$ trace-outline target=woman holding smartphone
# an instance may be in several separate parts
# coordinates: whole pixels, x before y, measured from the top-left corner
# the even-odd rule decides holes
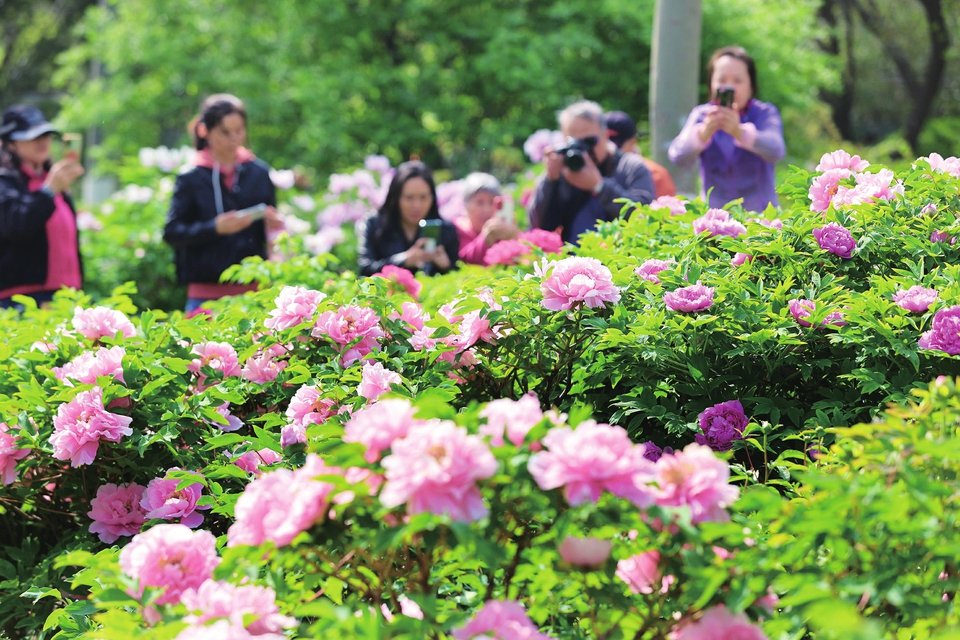
[[[455,266],[459,248],[457,232],[454,226],[440,218],[437,202],[435,183],[430,169],[420,161],[410,161],[400,165],[388,189],[384,204],[379,211],[368,218],[359,233],[359,266],[362,275],[373,275],[388,265],[400,266],[413,271],[421,270],[430,275],[447,272]]]
[[[245,147],[247,118],[245,107],[237,97],[227,94],[217,94],[209,97],[202,103],[200,113],[191,123],[190,129],[197,151],[193,168],[177,177],[164,231],[164,240],[174,248],[178,280],[187,286],[186,312],[195,312],[204,302],[255,289],[255,285],[220,283],[220,277],[224,270],[250,256],[268,257],[267,229],[280,229],[284,224],[275,208],[276,196],[269,174],[269,167]]]
[[[702,194],[709,194],[709,206],[718,208],[735,199],[742,198],[744,209],[761,212],[770,204],[777,206],[774,165],[785,156],[785,150],[780,113],[774,105],[757,100],[757,73],[754,61],[742,47],[730,46],[719,49],[712,54],[707,69],[712,100],[694,108],[680,133],[669,146],[670,160],[679,166],[690,166],[699,159]]]
[[[81,288],[82,276],[76,213],[67,189],[84,173],[77,154],[70,154],[54,163],[50,156],[52,136],[58,132],[37,107],[27,105],[16,105],[4,111],[0,128],[0,308],[23,308],[10,299],[15,295],[31,296],[39,305],[48,302],[59,288]]]

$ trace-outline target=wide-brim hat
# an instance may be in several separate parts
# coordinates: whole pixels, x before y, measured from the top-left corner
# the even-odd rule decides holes
[[[0,139],[18,141],[33,140],[49,133],[59,133],[58,129],[49,122],[38,108],[31,105],[17,105],[7,109],[3,114],[0,130]]]

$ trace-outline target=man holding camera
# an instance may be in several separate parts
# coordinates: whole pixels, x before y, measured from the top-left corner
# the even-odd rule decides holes
[[[577,244],[580,235],[593,229],[598,221],[611,221],[619,216],[623,205],[614,201],[621,198],[645,204],[651,202],[654,190],[652,178],[642,159],[636,154],[623,153],[609,140],[603,110],[596,102],[580,100],[561,111],[558,117],[561,130],[568,142],[560,149],[548,149],[544,157],[546,172],[539,182],[528,212],[531,227],[559,231],[564,241]]]

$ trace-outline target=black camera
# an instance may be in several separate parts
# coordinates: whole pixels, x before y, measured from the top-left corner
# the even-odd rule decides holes
[[[589,154],[598,142],[598,138],[592,136],[581,139],[569,139],[565,145],[555,150],[556,153],[560,154],[563,158],[564,165],[570,170],[576,172],[581,170],[585,165],[585,160],[584,155]]]
[[[721,106],[728,108],[732,107],[734,98],[734,88],[729,86],[722,86],[717,88],[716,97],[717,103]]]

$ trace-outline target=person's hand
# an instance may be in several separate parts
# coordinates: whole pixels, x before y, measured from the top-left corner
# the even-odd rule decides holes
[[[498,216],[495,216],[485,223],[481,231],[485,244],[489,246],[503,240],[513,239],[518,235],[519,231],[515,224],[509,221],[503,219]]]
[[[418,238],[415,242],[409,249],[401,254],[402,258],[401,262],[403,266],[414,269],[422,269],[425,264],[431,260],[432,254],[425,251],[426,238]]]
[[[430,259],[437,268],[442,271],[447,271],[451,267],[451,263],[446,251],[442,245],[438,244],[437,246],[430,256]]]
[[[740,136],[740,115],[736,103],[731,107],[718,107],[718,112],[717,119],[719,128],[738,140]]]
[[[218,215],[214,220],[216,232],[221,235],[229,235],[234,234],[243,230],[250,226],[254,220],[251,216],[245,215],[239,215],[235,209]]]
[[[265,212],[265,216],[264,217],[267,230],[273,232],[279,232],[285,229],[285,224],[283,216],[274,206],[268,206]]]
[[[563,168],[563,175],[567,182],[576,188],[592,193],[603,179],[602,175],[593,160],[589,154],[584,153],[583,156],[585,163],[583,168],[578,171],[572,171],[567,168]]]
[[[564,168],[563,157],[559,154],[551,147],[546,147],[544,154],[544,163],[546,170],[546,175],[547,179],[554,181],[558,180],[561,176]]]
[[[55,193],[60,193],[68,189],[78,178],[84,174],[84,169],[80,163],[74,158],[65,158],[52,165],[44,185],[48,187]]]

